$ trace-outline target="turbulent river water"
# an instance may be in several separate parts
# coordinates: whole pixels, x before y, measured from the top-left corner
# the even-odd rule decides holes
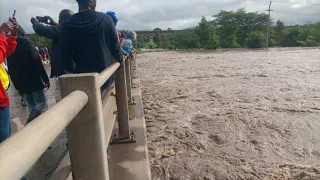
[[[320,56],[319,49],[309,48],[282,48],[276,49],[251,51],[247,50],[239,50],[204,52],[155,52],[138,55],[138,70],[140,74],[147,125],[149,154],[153,180],[203,180],[296,179],[320,179]]]

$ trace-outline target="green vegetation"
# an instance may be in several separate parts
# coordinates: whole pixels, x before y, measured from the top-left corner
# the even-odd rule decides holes
[[[52,43],[53,42],[49,39],[42,37],[39,36],[35,34],[28,34],[30,35],[26,35],[26,39],[27,38],[33,41],[37,47],[50,47]]]
[[[228,48],[262,48],[266,46],[266,33],[269,19],[267,14],[256,12],[246,12],[243,8],[236,11],[222,11],[214,16],[214,21],[208,21],[203,16],[197,27],[190,28],[175,32],[174,34],[168,37],[164,38],[157,36],[153,38],[154,41],[153,48],[178,49],[200,48],[205,49]],[[291,27],[286,26],[282,21],[278,20],[274,26],[270,26],[269,43],[268,41],[269,47],[276,46],[288,47],[303,46],[320,46],[320,23],[310,23],[303,25],[289,26]],[[138,39],[138,48],[148,48],[149,44],[148,40]],[[160,31],[160,28],[155,28],[154,31]],[[271,19],[269,24],[274,24]]]

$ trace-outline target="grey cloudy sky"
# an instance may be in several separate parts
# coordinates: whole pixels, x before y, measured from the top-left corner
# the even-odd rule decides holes
[[[119,20],[118,29],[150,30],[156,27],[164,29],[169,27],[173,29],[180,29],[196,25],[203,15],[209,18],[221,10],[235,10],[240,8],[244,8],[249,11],[264,11],[268,8],[269,0],[180,0],[112,0],[97,0],[97,11],[105,12],[111,10],[117,13]],[[76,12],[77,8],[76,0],[0,0],[0,22],[5,21],[8,17],[12,15],[13,10],[17,9],[17,18],[20,24],[25,28],[27,32],[32,32],[30,21],[31,16],[42,16],[49,15],[57,19],[60,10],[65,9],[70,9]],[[278,0],[272,2],[272,8],[274,11],[271,15],[274,20],[282,19],[287,25],[300,24],[308,22],[320,21],[320,0]]]

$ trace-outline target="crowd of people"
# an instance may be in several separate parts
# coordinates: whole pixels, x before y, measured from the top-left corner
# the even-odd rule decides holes
[[[96,11],[96,0],[76,0],[79,7],[79,12],[75,13],[71,10],[65,9],[60,12],[58,22],[49,16],[31,18],[31,23],[34,30],[37,35],[48,38],[52,40],[52,46],[50,48],[38,48],[32,41],[25,37],[25,32],[21,25],[18,24],[18,20],[14,16],[0,26],[0,63],[3,63],[0,67],[0,144],[11,135],[11,126],[9,100],[7,92],[11,83],[21,96],[22,105],[27,105],[29,113],[27,123],[29,123],[41,114],[47,107],[47,102],[45,93],[50,87],[50,82],[42,61],[45,59],[50,59],[51,71],[50,78],[58,79],[61,75],[69,73],[83,73],[100,72],[115,62],[123,63],[124,58],[132,55],[134,51],[133,44],[136,38],[135,31],[122,31],[121,33],[116,30],[118,19],[115,12],[109,11],[105,13]],[[108,88],[115,79],[111,77],[102,88],[102,91]]]

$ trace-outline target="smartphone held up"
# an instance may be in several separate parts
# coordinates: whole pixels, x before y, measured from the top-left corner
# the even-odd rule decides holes
[[[14,10],[13,13],[12,18],[15,18],[16,12],[16,10]]]
[[[36,15],[36,19],[40,22],[44,23],[48,23],[48,18],[47,17],[37,16]]]

